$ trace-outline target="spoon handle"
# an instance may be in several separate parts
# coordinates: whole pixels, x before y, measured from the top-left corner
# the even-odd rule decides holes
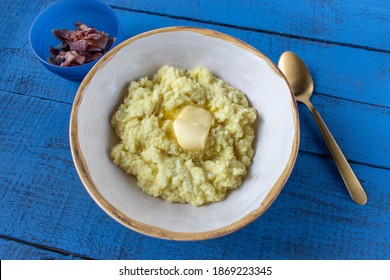
[[[330,151],[335,161],[339,171],[345,183],[350,195],[354,201],[358,204],[365,204],[367,201],[367,196],[365,192],[345,157],[332,135],[319,113],[314,107],[311,102],[306,100],[305,104],[311,112]]]

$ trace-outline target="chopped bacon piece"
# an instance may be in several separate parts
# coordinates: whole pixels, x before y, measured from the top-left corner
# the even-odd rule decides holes
[[[84,51],[86,51],[88,46],[88,41],[83,39],[80,40],[72,42],[69,43],[70,49],[71,50],[79,52]]]
[[[112,46],[116,39],[109,37],[109,34],[99,31],[92,27],[90,27],[79,21],[75,22],[76,30],[57,29],[52,31],[56,38],[61,41],[61,44],[54,48],[50,45],[49,50],[51,55],[48,59],[51,64],[65,67],[70,66],[81,65],[92,61],[100,57]]]

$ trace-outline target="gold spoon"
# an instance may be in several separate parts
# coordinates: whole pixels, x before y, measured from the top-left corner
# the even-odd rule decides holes
[[[296,100],[305,104],[312,114],[329,149],[335,161],[339,171],[353,200],[358,204],[365,204],[367,201],[367,197],[365,192],[342,152],[322,118],[309,100],[313,91],[313,81],[309,71],[303,61],[295,54],[293,52],[287,51],[282,54],[278,62],[278,66],[287,79],[296,97]]]

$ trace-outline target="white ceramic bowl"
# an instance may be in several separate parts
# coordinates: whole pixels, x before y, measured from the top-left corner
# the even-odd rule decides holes
[[[230,233],[246,225],[264,213],[276,198],[287,181],[296,159],[299,145],[299,123],[296,101],[284,77],[275,65],[259,51],[247,44],[230,36],[211,30],[187,27],[172,27],[150,31],[126,40],[103,57],[91,70],[81,84],[74,101],[70,124],[70,139],[73,158],[79,175],[88,192],[100,207],[113,218],[127,227],[143,234],[166,239],[183,240],[196,240],[213,238]],[[110,124],[112,115],[122,101],[126,87],[131,81],[146,76],[151,77],[164,64],[189,69],[201,66],[209,69],[216,75],[245,93],[251,104],[257,111],[259,120],[256,124],[255,153],[251,167],[241,186],[233,191],[224,201],[199,207],[186,204],[170,204],[161,199],[146,195],[136,185],[136,179],[122,171],[119,167],[113,164],[109,154],[110,148],[118,141]]]

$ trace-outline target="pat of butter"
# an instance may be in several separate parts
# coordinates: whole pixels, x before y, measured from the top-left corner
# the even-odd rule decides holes
[[[202,108],[191,105],[188,105],[182,110],[175,120],[173,124],[174,129],[177,141],[182,148],[188,150],[201,150],[205,148],[209,132],[210,129],[213,123],[214,118],[212,114],[208,111]]]

